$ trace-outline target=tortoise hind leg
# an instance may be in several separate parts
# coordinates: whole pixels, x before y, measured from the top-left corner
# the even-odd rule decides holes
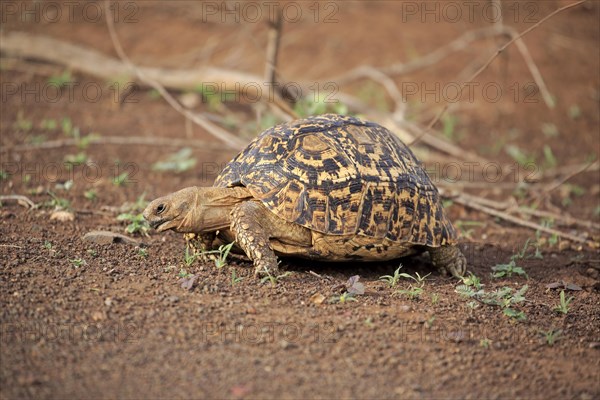
[[[453,245],[446,245],[436,248],[428,248],[433,265],[437,268],[440,273],[446,276],[449,272],[452,276],[460,278],[466,273],[467,262],[465,257],[457,246]]]

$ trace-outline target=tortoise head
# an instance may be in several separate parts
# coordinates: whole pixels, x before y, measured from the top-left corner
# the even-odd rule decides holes
[[[199,201],[202,197],[200,188],[194,187],[189,187],[159,198],[148,204],[143,213],[144,218],[147,220],[151,227],[160,232],[167,230],[172,229],[178,232],[187,233],[192,232],[194,215],[196,214],[195,209],[198,205]]]
[[[150,226],[160,232],[168,230],[173,230],[180,233],[197,233],[210,232],[229,227],[230,223],[230,212],[234,205],[242,200],[237,194],[239,188],[192,187],[188,187],[155,200],[148,204],[143,213],[144,218],[149,222]]]

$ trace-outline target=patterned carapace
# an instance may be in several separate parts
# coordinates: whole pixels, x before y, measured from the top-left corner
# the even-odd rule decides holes
[[[352,117],[327,114],[276,126],[263,132],[242,152],[232,160],[217,178],[213,186],[220,187],[244,186],[270,210],[282,219],[328,235],[358,235],[432,247],[455,243],[456,234],[452,225],[445,215],[438,192],[420,163],[409,149],[398,137],[382,126]]]

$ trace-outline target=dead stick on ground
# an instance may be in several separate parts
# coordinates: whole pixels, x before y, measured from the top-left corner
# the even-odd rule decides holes
[[[212,123],[205,118],[191,112],[181,106],[173,96],[158,82],[148,77],[138,68],[131,61],[124,51],[119,40],[114,27],[113,18],[109,0],[105,0],[105,15],[110,37],[116,52],[123,62],[142,80],[159,92],[166,101],[177,111],[184,116],[203,128],[212,135],[224,142],[234,149],[240,149],[244,147],[245,143],[243,140]]]
[[[483,65],[467,80],[461,83],[459,90],[459,99],[467,82],[471,82],[478,76],[507,48],[512,44],[530,32],[538,27],[543,23],[557,14],[561,12],[584,3],[587,0],[582,0],[575,3],[569,4],[558,9],[552,12],[527,29],[515,36],[508,42],[502,46],[489,58],[487,62]],[[408,146],[411,146],[417,143],[425,133],[431,129],[441,118],[449,107],[450,103],[446,103],[442,109],[431,121],[421,135],[415,138]]]
[[[552,185],[545,189],[541,196],[536,203],[539,204],[539,202],[548,196],[551,192],[555,190],[561,186],[570,179],[579,174],[584,172],[594,165],[599,164],[597,160],[596,162],[591,162],[572,172],[563,178],[552,184]]]
[[[0,195],[0,203],[3,202],[13,201],[18,203],[20,205],[27,208],[36,208],[36,204],[31,200],[28,197],[20,195]]]
[[[523,227],[553,235],[575,242],[586,244],[589,243],[587,239],[544,226],[530,221],[524,220],[518,217],[508,214],[508,213],[484,206],[460,195],[456,196],[451,199],[455,202],[470,208],[477,210]]]
[[[461,192],[459,196],[467,201],[479,204],[479,205],[497,210],[503,211],[511,215],[516,213],[533,216],[540,218],[549,218],[565,225],[574,225],[583,227],[589,229],[600,229],[600,225],[590,221],[583,221],[567,215],[563,215],[541,210],[526,208],[520,208],[517,202],[512,197],[503,202],[493,200]],[[451,199],[454,197],[446,195],[446,190],[444,187],[440,187],[440,193],[446,197]]]
[[[142,137],[99,136],[90,138],[89,143],[103,145],[134,145],[155,146],[166,147],[164,146],[181,147],[185,146],[195,148],[199,150],[211,151],[228,149],[228,146],[218,143],[214,143],[200,140],[180,138]],[[12,147],[3,146],[0,152],[17,151],[22,151],[24,152],[31,151],[52,149],[72,146],[76,146],[80,144],[80,140],[74,139],[65,139],[61,140],[47,141],[39,144],[21,145]]]
[[[510,213],[518,213],[524,215],[532,215],[539,218],[545,218],[550,219],[554,221],[559,224],[562,224],[566,226],[580,226],[584,228],[600,230],[600,224],[595,223],[591,221],[585,221],[577,219],[569,215],[562,215],[555,213],[547,211],[525,208],[513,208],[511,209],[505,210]]]
[[[393,76],[407,74],[433,65],[439,62],[449,55],[467,48],[476,40],[483,39],[496,36],[500,33],[494,28],[487,27],[481,29],[470,31],[463,34],[451,42],[440,47],[420,58],[406,63],[400,63],[378,69],[383,73],[389,76]],[[363,66],[359,66],[344,74],[325,80],[331,81],[341,85],[364,77],[364,73]],[[502,33],[508,35],[508,32]]]

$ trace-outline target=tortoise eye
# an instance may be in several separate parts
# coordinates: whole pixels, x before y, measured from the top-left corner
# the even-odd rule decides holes
[[[159,204],[156,209],[156,213],[159,214],[163,213],[165,211],[166,207],[164,204]]]

